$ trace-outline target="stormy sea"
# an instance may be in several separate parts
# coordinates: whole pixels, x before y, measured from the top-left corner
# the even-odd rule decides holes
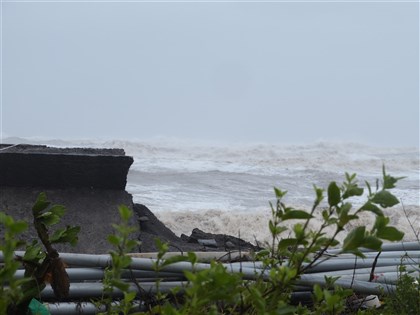
[[[178,235],[182,233],[188,234],[196,227],[211,233],[223,233],[238,236],[249,241],[263,242],[269,240],[268,221],[271,216],[270,202],[275,200],[273,187],[287,191],[284,201],[287,205],[300,209],[310,209],[315,198],[314,185],[326,189],[330,181],[335,181],[339,184],[345,180],[345,172],[351,174],[356,173],[359,185],[365,188],[367,180],[375,190],[376,184],[381,185],[382,167],[385,166],[387,173],[395,177],[403,177],[391,191],[401,201],[398,205],[386,210],[392,224],[405,232],[405,240],[414,240],[420,229],[420,170],[419,147],[380,147],[356,143],[320,141],[306,144],[230,143],[205,142],[166,138],[123,140],[28,138],[7,137],[2,142],[13,144],[21,143],[44,144],[51,146],[66,147],[123,148],[127,154],[135,158],[127,179],[127,191],[133,195],[134,202],[146,205],[164,223]],[[372,224],[372,215],[363,212],[358,222],[352,225],[364,224],[368,226]],[[355,208],[365,200],[367,193],[366,189],[363,196],[351,199]],[[311,227],[316,228],[322,221],[318,218],[313,220]],[[339,238],[345,238],[345,231]]]

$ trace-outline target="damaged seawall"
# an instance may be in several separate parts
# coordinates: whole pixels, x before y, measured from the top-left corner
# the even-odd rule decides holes
[[[29,225],[29,230],[23,234],[23,238],[28,241],[36,238],[36,232],[32,226],[32,206],[40,192],[45,192],[52,204],[60,204],[65,206],[67,210],[58,227],[69,225],[77,225],[81,227],[78,244],[74,247],[70,246],[57,245],[56,248],[60,251],[83,253],[105,253],[112,249],[111,245],[107,242],[107,235],[114,233],[111,224],[119,222],[118,206],[123,204],[133,209],[132,196],[125,191],[127,173],[133,161],[132,157],[126,156],[124,150],[114,149],[58,148],[34,145],[8,145],[2,144],[0,148],[0,211],[4,211],[18,220],[25,220]],[[136,225],[137,221],[133,216],[131,224]],[[138,238],[137,234],[132,238]]]

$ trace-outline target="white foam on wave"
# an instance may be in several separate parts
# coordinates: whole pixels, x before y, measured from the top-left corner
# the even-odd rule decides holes
[[[398,184],[399,197],[403,198],[405,203],[419,205],[419,192],[420,161],[418,148],[391,148],[377,147],[359,144],[321,141],[310,144],[289,145],[275,144],[245,144],[241,143],[229,144],[202,142],[170,138],[163,138],[132,140],[83,139],[79,140],[38,138],[34,137],[29,139],[15,138],[4,139],[12,143],[32,143],[71,147],[93,147],[124,148],[127,154],[134,157],[134,163],[130,170],[128,190],[133,193],[136,200],[152,198],[156,201],[171,204],[171,208],[190,210],[203,210],[204,205],[194,208],[197,197],[193,194],[202,194],[202,189],[217,191],[218,186],[239,198],[235,185],[241,185],[242,190],[253,190],[261,195],[262,189],[256,185],[264,186],[269,189],[274,186],[289,190],[293,190],[305,200],[312,199],[312,191],[307,188],[313,184],[324,185],[333,180],[342,180],[344,171],[357,173],[361,181],[367,180],[371,182],[380,177],[383,163],[392,175],[407,177]],[[229,179],[238,178],[238,174],[248,174],[248,181],[242,178],[236,182]],[[215,192],[210,202],[223,204]],[[177,198],[177,195],[190,193],[191,198]],[[195,178],[194,174],[201,174],[200,180]],[[204,185],[206,181],[212,181],[212,185]],[[186,178],[180,184],[179,177]],[[224,202],[226,207],[233,202]],[[218,177],[220,181],[214,181],[213,177]],[[137,171],[141,176],[133,176]],[[220,179],[220,174],[227,180]],[[158,181],[161,176],[165,181]],[[220,210],[229,210],[232,208],[224,208]],[[168,173],[175,176],[168,177]],[[262,195],[267,199],[269,195]],[[147,178],[148,182],[142,178]]]
[[[270,243],[271,237],[268,227],[268,223],[271,217],[271,212],[269,208],[251,212],[208,210],[199,212],[193,211],[160,211],[156,213],[157,217],[167,226],[178,235],[185,234],[190,236],[193,227],[212,233],[239,236],[248,241],[253,242],[256,240],[262,243]],[[404,241],[412,241],[418,239],[420,232],[420,206],[414,206],[406,207],[407,216],[399,205],[391,209],[386,209],[385,214],[390,217],[390,224],[397,227],[405,233]],[[373,216],[369,213],[364,212],[359,215],[359,220],[348,225],[346,230],[342,232],[338,235],[337,239],[342,242],[350,230],[359,225],[366,225],[371,228],[373,221]],[[322,219],[318,218],[312,220],[309,227],[314,230],[319,229],[322,223]],[[290,227],[296,222],[286,221],[285,226]],[[331,228],[326,232],[334,232]]]
[[[166,224],[178,234],[182,233],[189,234],[194,226],[210,232],[236,235],[240,232],[241,236],[252,242],[256,236],[258,240],[267,240],[269,236],[267,225],[270,214],[268,201],[273,199],[273,185],[288,191],[287,204],[297,204],[307,208],[312,204],[314,197],[312,184],[326,188],[329,182],[333,180],[340,182],[344,179],[344,172],[357,173],[361,185],[366,180],[374,185],[375,179],[381,177],[382,165],[386,165],[387,171],[394,176],[406,176],[392,192],[401,199],[415,222],[419,226],[420,199],[419,192],[420,161],[418,148],[386,148],[359,144],[321,141],[310,144],[245,144],[241,143],[229,144],[201,142],[168,138],[125,140],[84,139],[80,140],[35,138],[30,139],[10,138],[10,143],[29,143],[71,147],[122,148],[135,159],[128,177],[127,191],[132,193],[135,202],[145,204]],[[409,224],[398,205],[390,211],[391,221],[407,233],[409,240],[414,237]],[[361,218],[362,223],[369,224],[372,219],[364,214]],[[321,221],[314,220],[314,226],[319,225]],[[358,203],[357,197],[353,202]]]
[[[401,149],[375,148],[364,146],[328,144],[323,143],[303,146],[256,145],[241,146],[237,145],[227,146],[213,146],[209,147],[197,146],[187,146],[179,147],[173,146],[165,147],[157,146],[147,147],[143,146],[126,149],[128,153],[138,158],[138,162],[133,166],[133,170],[163,171],[174,170],[195,172],[217,170],[227,172],[241,172],[257,174],[275,174],[285,168],[300,169],[318,169],[331,171],[370,172],[374,169],[380,169],[383,163],[389,168],[401,172],[409,171],[410,175],[414,167],[419,165],[418,153],[411,149]]]
[[[374,175],[378,173],[383,164],[394,172],[399,172],[403,176],[419,177],[419,148],[411,147],[378,147],[348,142],[333,142],[321,141],[309,144],[292,145],[259,143],[246,144],[242,143],[225,143],[203,142],[171,138],[160,138],[136,140],[129,140],[77,139],[79,140],[32,137],[25,139],[21,138],[5,138],[5,143],[9,139],[14,143],[19,142],[39,143],[60,146],[68,146],[122,148],[135,159],[132,169],[136,171],[165,172],[169,171],[186,172],[202,172],[207,171],[240,172],[255,174],[277,174],[285,169],[303,170],[312,169],[339,172],[346,171]]]

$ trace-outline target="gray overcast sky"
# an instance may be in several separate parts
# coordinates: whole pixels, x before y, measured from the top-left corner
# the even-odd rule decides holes
[[[2,43],[3,133],[10,136],[38,136],[56,138],[111,138],[126,139],[164,136],[221,141],[298,143],[315,141],[320,139],[354,141],[378,145],[419,145],[419,3],[353,3],[349,2],[263,3],[198,3],[101,3],[51,2],[18,3],[8,0],[2,7]]]

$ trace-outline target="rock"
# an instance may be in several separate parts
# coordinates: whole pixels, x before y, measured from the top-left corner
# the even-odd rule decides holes
[[[189,242],[190,239],[189,236],[185,235],[186,234],[181,234],[181,236],[180,237],[183,242]]]
[[[183,234],[179,237],[177,236],[160,221],[146,206],[138,204],[134,204],[134,209],[138,217],[147,217],[148,220],[140,220],[140,228],[141,252],[153,252],[158,250],[155,244],[155,239],[158,238],[162,241],[167,242],[170,246],[169,250],[182,252],[189,251],[215,251],[238,250],[256,250],[260,249],[252,244],[235,237],[222,234],[213,234],[204,232],[198,229],[193,229],[191,236]]]
[[[230,248],[235,248],[235,244],[230,241],[227,241],[225,244],[227,248],[232,249]]]
[[[218,245],[215,239],[199,239],[197,240],[199,244],[204,246],[217,248],[218,246]]]
[[[143,217],[139,217],[138,220],[140,222],[145,222],[149,221],[149,218],[146,216],[141,216]]]
[[[259,250],[259,247],[252,244],[241,239],[236,237],[223,234],[217,234],[207,233],[199,229],[195,228],[192,232],[191,236],[189,238],[191,243],[191,239],[198,240],[215,240],[217,244],[217,248],[221,250],[230,250],[234,249],[241,250]]]
[[[139,220],[140,228],[140,236],[139,238],[141,243],[140,248],[140,252],[154,252],[159,251],[154,241],[158,238],[162,241],[169,244],[169,250],[182,252],[187,251],[197,251],[203,249],[198,243],[194,244],[190,244],[183,239],[177,236],[158,219],[146,206],[139,204],[134,204],[133,208],[136,214],[140,218],[147,218],[147,220]]]

